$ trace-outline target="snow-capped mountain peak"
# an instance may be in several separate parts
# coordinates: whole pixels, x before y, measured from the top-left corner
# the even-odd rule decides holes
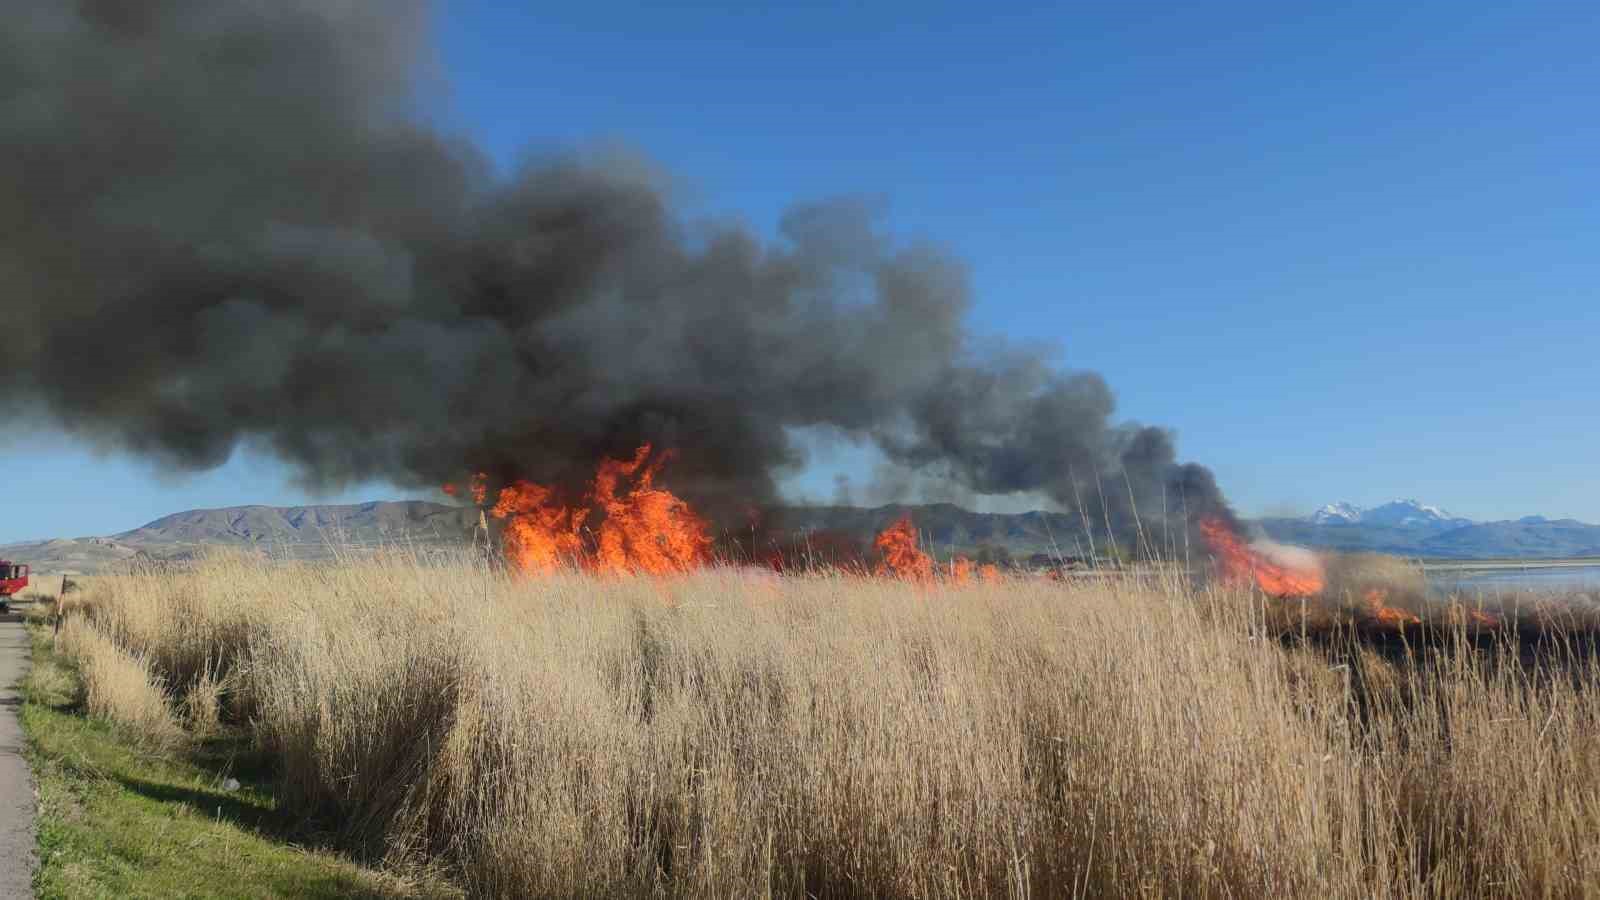
[[[1334,503],[1320,508],[1309,517],[1310,521],[1320,525],[1361,524],[1397,527],[1435,527],[1445,525],[1470,524],[1469,520],[1454,515],[1438,507],[1421,503],[1413,498],[1389,502],[1373,508],[1365,508],[1348,503]]]
[[[1373,524],[1407,526],[1422,526],[1454,523],[1466,521],[1434,506],[1425,505],[1414,499],[1393,501],[1366,511],[1362,518],[1362,523]]]
[[[1348,503],[1340,502],[1325,505],[1311,515],[1310,519],[1317,524],[1354,524],[1360,522],[1364,511],[1361,507]]]

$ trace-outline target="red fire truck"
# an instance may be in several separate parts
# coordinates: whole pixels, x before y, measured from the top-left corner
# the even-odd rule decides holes
[[[15,564],[5,560],[0,560],[0,613],[9,612],[10,597],[28,586],[29,582],[29,566],[20,564]]]

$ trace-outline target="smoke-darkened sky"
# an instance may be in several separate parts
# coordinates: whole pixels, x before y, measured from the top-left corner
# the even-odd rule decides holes
[[[13,340],[2,377],[9,402],[48,410],[84,442],[171,465],[212,466],[243,444],[261,448],[226,477],[129,489],[152,462],[94,468],[26,438],[0,448],[7,466],[34,474],[0,525],[0,537],[115,530],[138,521],[47,523],[53,503],[107,491],[133,520],[208,501],[280,500],[286,471],[329,485],[378,479],[422,486],[450,465],[549,468],[643,436],[710,448],[686,472],[708,498],[765,491],[778,479],[825,497],[833,489],[828,457],[805,470],[785,428],[825,423],[965,490],[1057,489],[1062,459],[1111,461],[1130,446],[1125,418],[1178,427],[1180,456],[1211,464],[1247,511],[1412,493],[1477,516],[1539,512],[1600,519],[1600,495],[1578,466],[1595,421],[1573,413],[1596,378],[1583,229],[1579,95],[1590,23],[1353,11],[1325,21],[1282,21],[1242,8],[1198,22],[1019,11],[978,22],[939,6],[871,14],[815,9],[781,18],[620,15],[597,6],[542,22],[488,3],[442,4],[432,16],[364,21],[325,4],[189,3],[84,3],[80,20],[45,2],[7,24],[1,80],[12,207],[0,275]],[[1541,465],[1512,479],[1473,477],[1504,464],[1512,432]],[[859,453],[838,453],[857,492],[883,481]],[[1519,65],[1536,41],[1541,68]]]

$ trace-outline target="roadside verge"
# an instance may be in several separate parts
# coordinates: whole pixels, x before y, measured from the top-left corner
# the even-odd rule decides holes
[[[108,723],[85,716],[81,681],[72,661],[55,653],[50,629],[41,623],[30,628],[32,669],[24,684],[21,717],[38,790],[37,841],[39,864],[33,887],[39,897],[223,897],[394,898],[458,896],[453,890],[425,880],[404,878],[358,864],[338,854],[306,848],[317,844],[316,835],[302,824],[284,820],[274,799],[270,775],[252,761],[245,741],[228,735],[169,752],[149,749]]]

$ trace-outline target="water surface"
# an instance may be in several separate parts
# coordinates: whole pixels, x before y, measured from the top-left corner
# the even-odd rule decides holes
[[[1436,570],[1428,572],[1429,583],[1440,590],[1465,593],[1548,592],[1600,591],[1600,565],[1474,571]]]

